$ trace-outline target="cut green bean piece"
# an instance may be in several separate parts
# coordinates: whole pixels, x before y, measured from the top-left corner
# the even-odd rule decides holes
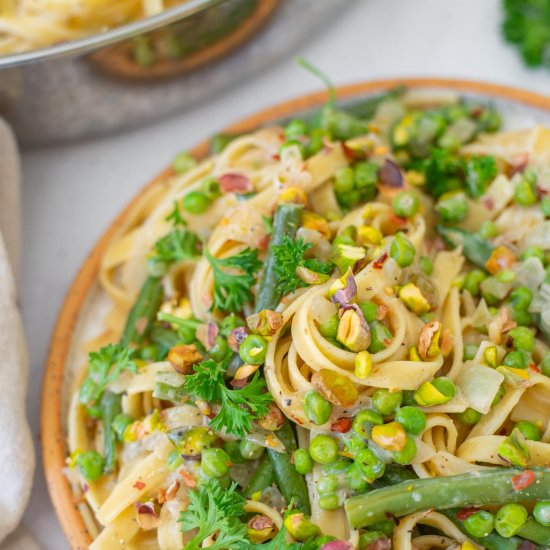
[[[550,491],[550,471],[534,471],[535,479],[529,486],[522,490],[515,490],[513,482],[514,477],[524,470],[503,468],[441,478],[421,479],[403,483],[350,498],[344,503],[350,525],[354,528],[365,527],[385,518],[387,512],[398,517],[430,509],[442,509],[458,507],[492,505],[535,500],[546,498]]]

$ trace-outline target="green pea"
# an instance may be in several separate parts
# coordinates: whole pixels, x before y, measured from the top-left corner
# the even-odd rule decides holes
[[[496,237],[499,233],[498,229],[495,223],[489,220],[484,220],[481,224],[479,228],[478,233],[482,238],[487,240]]]
[[[495,525],[496,530],[501,537],[509,538],[517,534],[521,528],[526,523],[528,515],[526,508],[518,504],[513,503],[509,503],[500,508],[496,514]]]
[[[79,454],[76,460],[76,464],[80,472],[87,481],[96,481],[102,477],[105,460],[97,451],[86,451]]]
[[[400,267],[407,267],[413,264],[416,252],[414,245],[412,243],[402,232],[398,232],[395,236],[391,243],[390,250],[390,255]]]
[[[395,420],[401,424],[407,432],[413,435],[418,435],[423,432],[426,426],[426,414],[418,408],[413,406],[405,406],[396,411]]]
[[[311,441],[309,451],[312,459],[319,464],[328,464],[335,461],[338,457],[339,450],[337,441],[329,435],[321,434],[314,437]]]
[[[403,396],[402,391],[392,392],[383,388],[375,391],[372,397],[372,405],[382,416],[387,416],[395,412],[398,407],[402,404]]]
[[[224,442],[223,448],[229,456],[233,464],[240,464],[245,462],[245,459],[241,453],[240,448],[240,442],[236,440],[228,440]]]
[[[464,521],[464,527],[471,536],[481,538],[487,536],[493,532],[495,525],[495,517],[489,512],[484,510],[480,510],[468,516]]]
[[[509,331],[509,337],[512,338],[514,347],[518,350],[525,351],[531,353],[534,351],[535,346],[535,342],[534,335],[532,331],[525,327],[516,327]]]
[[[331,403],[324,399],[318,392],[312,390],[307,392],[304,398],[303,409],[308,419],[316,425],[321,425],[325,423],[329,420],[332,411],[332,407]]]
[[[362,493],[366,491],[369,485],[367,478],[361,468],[360,465],[354,462],[348,470],[347,475],[347,480],[351,490],[356,493]]]
[[[506,354],[503,363],[504,365],[512,368],[521,369],[526,369],[529,364],[529,356],[525,352],[521,351],[513,351]]]
[[[323,510],[337,510],[340,506],[339,498],[337,494],[331,494],[322,496],[319,500],[319,507]]]
[[[245,459],[250,460],[255,460],[260,458],[263,454],[265,450],[264,447],[245,439],[240,441],[239,449],[241,454]]]
[[[532,291],[528,287],[524,286],[519,286],[512,291],[509,296],[509,300],[512,305],[514,309],[524,310],[528,309],[532,301],[534,296]]]
[[[326,338],[336,338],[338,330],[339,322],[339,318],[336,314],[323,320],[318,326],[319,331],[322,336]]]
[[[306,158],[306,152],[304,144],[300,141],[296,139],[291,139],[284,142],[281,146],[279,150],[279,154],[282,155],[285,150],[292,148],[298,150],[300,154],[301,158]]]
[[[325,129],[319,128],[314,128],[309,134],[309,141],[306,146],[306,152],[307,156],[313,155],[321,150],[324,146],[324,141],[326,137],[330,138],[330,134]]]
[[[192,214],[201,214],[205,212],[208,208],[211,202],[208,198],[203,192],[199,191],[191,191],[187,193],[183,199],[183,208]]]
[[[392,452],[393,460],[397,463],[403,465],[410,464],[414,459],[416,455],[417,451],[416,443],[412,437],[407,436],[405,447],[400,451]]]
[[[202,191],[210,201],[212,201],[221,196],[221,190],[220,185],[217,179],[213,177],[209,177],[202,181],[201,186]]]
[[[529,326],[533,324],[533,319],[531,314],[526,310],[512,309],[512,317],[513,321],[517,323],[517,325],[522,326]]]
[[[180,467],[183,465],[183,459],[179,451],[175,450],[169,454],[169,455],[167,459],[167,466],[170,471],[175,471]]]
[[[354,189],[355,181],[355,175],[354,171],[352,167],[346,166],[347,167],[342,167],[336,170],[334,178],[334,188],[335,192],[341,193],[345,193],[350,191]]]
[[[357,452],[355,458],[355,462],[360,468],[362,472],[368,480],[372,481],[382,476],[385,470],[385,464],[376,456],[372,450],[368,448],[364,448]]]
[[[525,261],[526,260],[533,257],[539,259],[544,266],[546,263],[546,256],[544,250],[536,246],[532,246],[525,249],[521,256],[521,260]]]
[[[542,374],[543,374],[550,377],[550,352],[543,357],[543,358],[539,366],[541,370]]]
[[[369,323],[373,322],[377,319],[378,313],[378,308],[377,304],[371,301],[363,302],[358,304],[361,310],[365,319]]]
[[[470,271],[465,275],[462,288],[467,291],[474,296],[479,296],[480,292],[480,283],[487,278],[486,273],[478,269],[473,269],[475,270]]]
[[[383,417],[378,413],[374,411],[369,409],[365,409],[360,411],[356,416],[353,421],[352,426],[353,431],[359,435],[364,438],[369,438],[371,434],[372,425],[383,425]]]
[[[216,478],[221,478],[228,475],[231,464],[231,460],[227,452],[220,448],[209,448],[202,451],[201,458],[201,471],[209,477]]]
[[[546,218],[550,218],[550,197],[544,197],[541,201],[541,209],[543,213]]]
[[[323,471],[327,473],[331,473],[340,474],[346,472],[350,466],[351,462],[348,458],[340,457],[334,462],[327,464],[323,466]]]
[[[156,361],[159,356],[160,352],[159,347],[154,344],[144,346],[139,349],[139,356],[141,360],[148,361]]]
[[[454,397],[456,392],[456,388],[453,382],[448,378],[444,376],[433,379],[432,384],[438,391],[446,397],[450,398]]]
[[[185,173],[189,171],[196,166],[197,162],[189,152],[185,151],[185,152],[178,153],[172,162],[172,168],[177,174],[181,174]]]
[[[336,197],[340,206],[345,209],[349,209],[355,207],[359,203],[361,199],[361,193],[357,190],[350,190],[352,191],[342,192],[336,193]]]
[[[392,209],[397,216],[405,218],[411,217],[418,213],[420,206],[420,201],[416,193],[408,191],[401,191],[392,199]]]
[[[242,326],[245,326],[245,322],[242,318],[237,316],[234,314],[230,314],[223,319],[220,325],[220,334],[226,337],[235,329]]]
[[[286,125],[285,130],[285,137],[288,139],[292,139],[297,137],[307,135],[307,126],[306,122],[301,119],[293,119]]]
[[[461,422],[466,425],[473,425],[477,423],[481,418],[482,414],[474,409],[468,407],[466,410],[460,413],[456,414],[457,419]]]
[[[464,361],[473,360],[477,353],[479,348],[479,346],[475,344],[467,344],[464,346],[463,355],[463,359]]]
[[[370,530],[361,534],[359,540],[359,547],[362,549],[375,548],[379,547],[372,544],[378,541],[383,540],[387,538],[385,534],[380,531],[374,531]]]
[[[531,172],[525,172],[522,179],[517,184],[514,190],[514,201],[518,204],[524,206],[529,206],[535,204],[538,198],[535,190],[536,176]]]
[[[214,346],[210,349],[209,354],[210,358],[217,362],[221,362],[226,356],[230,350],[227,341],[224,337],[218,335],[215,339]]]
[[[433,273],[433,263],[429,257],[425,256],[421,256],[419,262],[420,260],[420,264],[421,268],[426,275],[429,276]]]
[[[395,524],[393,520],[388,518],[388,519],[381,520],[377,522],[370,525],[370,529],[381,532],[387,537],[391,537],[393,535]]]
[[[242,342],[239,349],[239,354],[244,363],[254,365],[260,365],[264,363],[267,351],[268,342],[263,336],[256,334],[250,334]]]
[[[334,475],[329,475],[320,479],[317,483],[317,490],[320,495],[325,495],[333,493],[337,491],[339,483],[338,478]]]
[[[377,164],[372,162],[358,162],[355,166],[355,183],[358,188],[374,186],[378,180],[378,172],[379,168]]]
[[[436,206],[436,210],[439,214],[442,221],[446,223],[456,223],[465,219],[468,213],[468,204],[466,196],[463,192],[451,192],[449,193],[445,193],[439,200]]]
[[[536,503],[533,510],[533,516],[537,522],[545,527],[550,527],[550,500],[545,500]]]
[[[294,464],[297,471],[302,475],[308,474],[312,471],[313,467],[313,462],[309,453],[307,449],[297,449],[294,453]]]
[[[134,419],[128,415],[123,413],[119,413],[115,418],[112,424],[112,427],[117,437],[118,441],[122,442],[124,437],[125,429],[134,422]]]
[[[371,342],[368,350],[370,354],[377,353],[383,350],[388,346],[387,342],[392,340],[393,336],[389,329],[381,322],[375,321],[369,324],[371,331]]]
[[[516,422],[515,426],[523,435],[526,440],[540,441],[542,436],[540,428],[532,422],[524,420]]]

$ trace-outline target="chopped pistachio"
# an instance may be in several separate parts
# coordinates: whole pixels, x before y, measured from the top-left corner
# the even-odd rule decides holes
[[[332,261],[339,269],[343,273],[357,262],[365,257],[366,251],[362,246],[355,246],[343,243],[338,243],[335,248],[335,251],[332,257]]]
[[[364,350],[358,353],[355,358],[355,375],[359,378],[367,378],[370,373],[372,369],[372,359],[371,355],[368,351]]]
[[[529,449],[528,449],[525,438],[519,429],[514,428],[512,432],[498,447],[498,453],[501,458],[514,466],[525,468],[527,467],[530,457]]]
[[[399,297],[411,311],[417,315],[421,315],[430,311],[431,307],[428,301],[424,296],[419,288],[413,283],[408,283],[399,289]]]
[[[270,336],[275,334],[283,325],[283,317],[281,313],[274,311],[265,309],[246,318],[247,325],[252,332],[264,336]]]
[[[368,326],[361,317],[357,311],[351,309],[344,311],[340,319],[336,339],[353,352],[359,352],[365,350],[369,347],[371,340],[370,332]]]
[[[358,392],[354,384],[347,376],[328,369],[321,369],[312,376],[311,382],[314,388],[328,401],[338,406],[349,407],[355,404],[359,396]]]
[[[296,267],[296,274],[298,278],[304,282],[309,285],[316,285],[321,284],[327,281],[330,277],[329,275],[317,272],[309,269],[303,266]]]
[[[287,516],[284,520],[284,525],[292,537],[299,541],[304,541],[320,534],[320,528],[307,519],[303,513],[298,512]]]
[[[407,438],[406,431],[400,423],[396,422],[390,422],[386,424],[373,426],[372,431],[372,440],[379,446],[388,451],[402,451],[407,443]]]
[[[494,368],[496,368],[498,360],[497,355],[497,350],[496,346],[489,346],[484,350],[483,355],[483,357],[486,364]]]
[[[373,227],[369,226],[361,226],[358,230],[358,240],[361,245],[368,246],[375,246],[379,245],[383,238],[383,235],[381,231]]]

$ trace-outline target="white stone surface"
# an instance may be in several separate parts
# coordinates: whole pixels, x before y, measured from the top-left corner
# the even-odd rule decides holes
[[[39,413],[42,371],[52,328],[67,288],[92,245],[114,216],[140,188],[166,164],[177,151],[187,148],[231,122],[277,102],[319,88],[319,83],[289,58],[209,102],[158,124],[122,135],[23,153],[24,183],[24,232],[22,302],[31,360],[31,380],[28,399],[28,411],[39,452]],[[463,77],[508,84],[545,93],[550,89],[550,72],[524,70],[514,51],[503,43],[499,35],[499,0],[356,0],[341,17],[303,46],[299,53],[328,73],[337,84],[376,78],[407,75]],[[24,521],[46,550],[64,550],[68,547],[55,516],[39,465],[32,500]]]

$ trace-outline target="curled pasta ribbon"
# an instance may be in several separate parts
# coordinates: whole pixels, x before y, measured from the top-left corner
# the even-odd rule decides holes
[[[433,512],[422,512],[406,516],[398,524],[395,529],[392,542],[395,550],[414,550],[416,547],[416,538],[414,541],[412,533],[417,525],[427,525],[436,529],[447,536],[447,540],[463,543],[467,541],[472,542],[469,538],[464,535],[451,521],[442,514]],[[447,548],[444,546],[438,546],[441,548]]]
[[[406,355],[410,346],[416,343],[421,325],[417,317],[409,312],[398,298],[388,295],[385,291],[391,283],[393,260],[387,260],[387,268],[378,270],[370,264],[355,276],[359,301],[372,300],[385,308],[386,314],[385,319],[393,335],[392,340],[384,350],[372,354],[373,367],[366,379],[355,376],[354,367],[356,353],[337,347],[321,335],[317,326],[322,320],[337,313],[336,306],[326,297],[332,281],[306,290],[283,311],[283,328],[269,343],[264,371],[269,389],[279,406],[287,416],[305,427],[315,428],[304,414],[301,403],[306,392],[312,389],[311,377],[316,370],[327,369],[346,377],[358,388],[359,396],[356,406],[366,403],[374,388],[414,389],[433,377],[443,364],[441,355],[429,362],[407,360]],[[352,411],[334,407],[331,419],[350,415]]]

